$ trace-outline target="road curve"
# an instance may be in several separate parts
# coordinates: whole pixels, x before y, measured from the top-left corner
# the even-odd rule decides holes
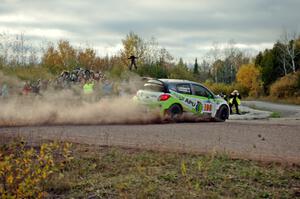
[[[272,121],[230,121],[222,123],[207,122],[193,123],[165,124],[137,125],[71,125],[49,126],[19,127],[0,127],[0,139],[5,142],[5,137],[16,136],[20,136],[33,143],[48,139],[53,140],[62,140],[80,143],[108,146],[117,146],[135,148],[151,149],[155,150],[189,152],[202,153],[219,152],[228,154],[232,157],[272,161],[276,161],[300,164],[300,124],[299,120],[288,121],[284,120]]]

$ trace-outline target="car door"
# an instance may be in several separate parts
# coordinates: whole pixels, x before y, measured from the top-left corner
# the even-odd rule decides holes
[[[211,115],[215,108],[214,99],[213,99],[214,97],[212,93],[209,90],[202,86],[197,84],[192,84],[192,88],[193,94],[198,101],[197,100],[197,105],[195,109],[198,114],[205,114],[211,116]]]
[[[168,88],[172,96],[173,97],[179,101],[185,111],[192,112],[194,113],[195,111],[196,101],[197,101],[194,97],[192,93],[192,91],[190,83],[171,83],[173,84],[169,84]]]

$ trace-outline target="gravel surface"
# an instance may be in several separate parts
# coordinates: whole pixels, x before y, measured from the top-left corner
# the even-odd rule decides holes
[[[242,113],[241,115],[235,114],[230,115],[229,120],[250,120],[265,119],[269,118],[271,116],[272,112],[270,111],[257,110],[246,106],[240,106],[239,108],[241,113]]]
[[[299,105],[295,105],[279,104],[269,102],[257,101],[243,101],[243,105],[249,106],[255,108],[263,110],[266,110],[280,113],[282,117],[289,117],[296,118],[300,118],[300,107]]]
[[[153,125],[99,125],[55,126],[29,127],[20,127],[0,128],[1,138],[13,135],[25,137],[31,142],[38,142],[45,139],[64,140],[81,143],[109,146],[117,146],[171,151],[190,152],[204,153],[216,151],[229,154],[234,157],[287,162],[300,163],[300,126],[298,121],[284,124],[284,122],[280,124],[268,121],[260,122],[231,121],[233,122],[217,123],[210,122],[206,123],[155,124]]]

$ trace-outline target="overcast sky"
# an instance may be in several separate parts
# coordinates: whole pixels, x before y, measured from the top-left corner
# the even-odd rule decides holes
[[[115,53],[122,47],[121,41],[131,30],[147,40],[154,36],[161,46],[165,47],[173,55],[178,58],[182,57],[190,63],[195,57],[201,58],[209,49],[213,42],[224,43],[232,39],[236,42],[238,47],[257,51],[271,46],[280,36],[283,30],[298,31],[300,23],[300,0],[38,0],[0,0],[0,31],[15,34],[23,32],[28,39],[35,40],[46,39],[52,41],[60,39],[68,39],[75,45],[87,43],[96,48],[100,55]]]

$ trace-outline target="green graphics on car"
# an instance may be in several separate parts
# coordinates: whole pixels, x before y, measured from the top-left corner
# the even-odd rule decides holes
[[[214,95],[209,89],[202,85],[198,83],[186,80],[168,79],[150,79],[145,83],[143,88],[139,90],[134,98],[138,102],[147,106],[155,108],[156,107],[160,108],[162,114],[167,115],[175,119],[184,113],[191,113],[200,117],[207,118],[211,118],[217,121],[225,121],[229,116],[229,107],[227,103],[224,99],[219,96]]]

